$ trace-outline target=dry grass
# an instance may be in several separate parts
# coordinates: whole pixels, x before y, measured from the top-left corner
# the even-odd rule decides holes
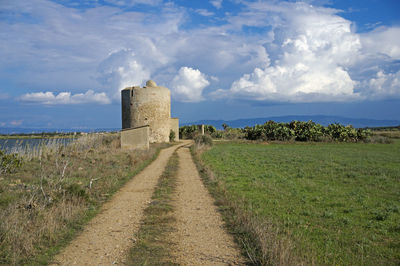
[[[21,139],[17,139],[12,147],[9,148],[8,149],[6,143],[11,140],[5,139],[4,147],[0,146],[1,149],[5,150],[10,153],[17,154],[23,157],[28,160],[41,157],[43,153],[53,153],[57,151],[61,147],[75,140],[71,138],[51,138],[44,140],[32,138],[31,141],[34,140],[35,144],[33,145],[28,142],[26,137]],[[92,136],[84,138],[93,138]]]
[[[379,131],[372,131],[374,136],[380,136],[388,138],[400,139],[400,130],[381,130]]]
[[[93,134],[79,139],[71,145],[51,147],[43,146],[41,150],[36,150],[31,153],[26,151],[22,154],[24,161],[22,168],[14,173],[0,176],[0,264],[46,264],[59,248],[75,235],[89,219],[95,215],[101,205],[105,201],[127,181],[156,157],[160,147],[155,145],[148,151],[124,151],[120,149],[119,134]]]

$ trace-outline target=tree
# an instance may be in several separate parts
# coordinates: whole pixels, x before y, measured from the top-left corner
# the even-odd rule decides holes
[[[229,125],[228,125],[225,123],[223,123],[222,126],[223,127],[225,131],[230,128]]]

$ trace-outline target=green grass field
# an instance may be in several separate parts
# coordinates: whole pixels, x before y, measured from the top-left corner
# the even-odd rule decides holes
[[[337,265],[400,265],[400,141],[393,144],[317,143],[274,144],[267,145],[243,143],[220,143],[201,155],[202,160],[213,172],[229,199],[252,216],[254,221],[270,224],[269,230],[276,231],[272,235],[277,243],[284,238],[290,239],[290,252],[306,263]]]

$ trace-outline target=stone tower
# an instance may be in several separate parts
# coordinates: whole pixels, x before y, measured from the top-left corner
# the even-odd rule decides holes
[[[149,143],[169,142],[170,130],[176,131],[174,135],[179,136],[179,122],[177,119],[171,118],[171,98],[169,89],[158,85],[150,79],[143,88],[137,86],[124,88],[121,93],[122,101],[122,130],[141,127],[145,126],[149,126]]]

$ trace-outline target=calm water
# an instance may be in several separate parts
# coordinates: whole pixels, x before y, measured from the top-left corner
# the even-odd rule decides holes
[[[42,145],[66,145],[70,143],[75,139],[73,138],[50,138],[52,139],[46,138],[31,138],[32,139],[28,138],[24,139],[0,139],[0,149],[4,150],[7,152],[14,152],[20,150],[30,149],[34,149]]]

